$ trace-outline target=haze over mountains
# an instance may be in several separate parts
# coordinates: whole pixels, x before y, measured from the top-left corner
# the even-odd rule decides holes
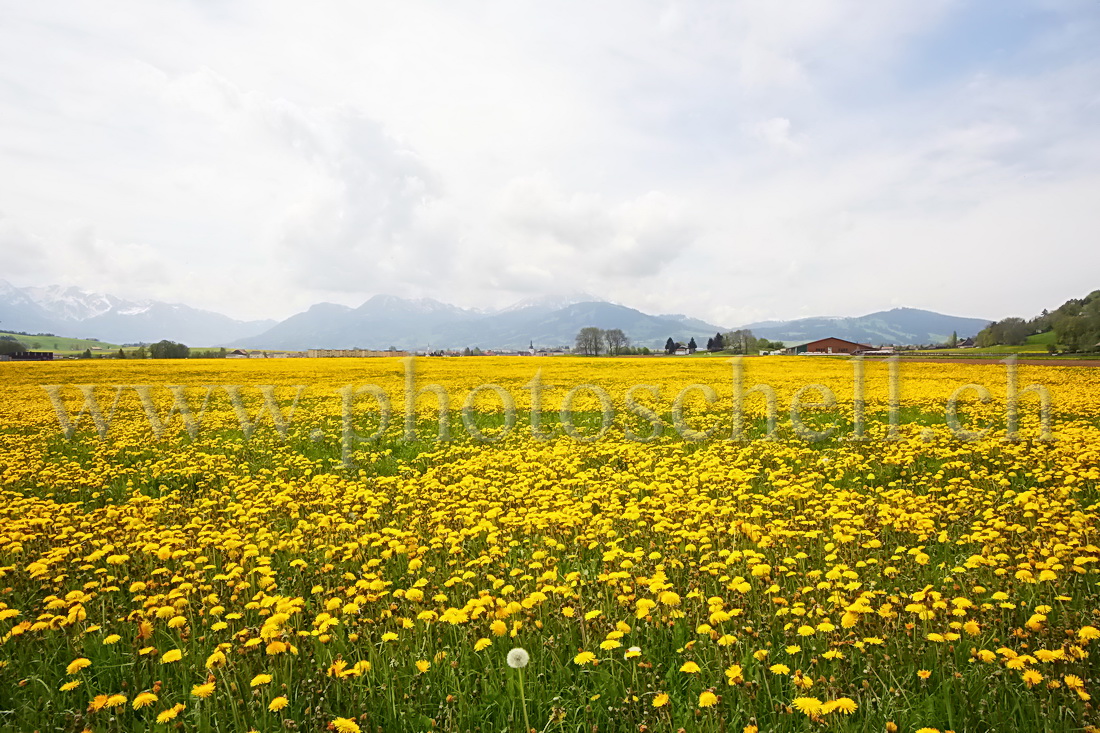
[[[155,301],[129,301],[110,295],[85,291],[78,288],[55,286],[18,288],[0,279],[0,331],[48,332],[69,337],[93,337],[109,343],[154,342],[165,339],[191,344],[207,344],[224,342],[259,333],[275,324],[275,320],[239,321],[219,313],[198,309],[182,304],[172,304]]]
[[[622,329],[635,345],[661,348],[668,337],[685,342],[694,337],[702,346],[714,333],[749,327],[757,337],[800,343],[829,335],[870,344],[921,344],[943,342],[954,332],[961,338],[974,335],[989,322],[985,319],[955,317],[917,309],[898,308],[855,318],[808,318],[789,321],[769,321],[734,327],[722,326],[679,314],[651,315],[583,293],[526,299],[503,310],[489,312],[467,309],[427,298],[405,299],[390,295],[375,295],[357,308],[323,302],[282,321],[238,321],[221,314],[184,305],[147,301],[135,302],[69,287],[18,288],[0,280],[0,330],[45,331],[68,336],[93,337],[116,343],[150,342],[167,339],[195,346],[221,345],[251,349],[367,348],[382,349],[392,346],[407,350],[479,348],[507,350],[571,345],[577,332],[585,326]]]

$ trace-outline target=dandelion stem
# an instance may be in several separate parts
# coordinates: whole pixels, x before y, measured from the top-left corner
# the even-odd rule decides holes
[[[531,726],[529,721],[525,697],[524,680],[524,672],[522,667],[518,669],[521,700],[523,711],[525,727],[525,733],[529,733],[531,729]]]

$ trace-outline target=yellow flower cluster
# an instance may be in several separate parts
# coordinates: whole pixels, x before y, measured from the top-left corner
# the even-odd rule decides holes
[[[416,389],[437,383],[457,406],[481,385],[496,384],[513,396],[519,419],[509,431],[498,393],[485,389],[469,399],[474,416],[448,418],[449,441],[438,441],[439,393],[424,390],[410,412],[413,440],[401,418],[405,368],[395,359],[8,364],[0,393],[0,697],[18,729],[85,725],[96,731],[124,718],[126,729],[187,721],[201,729],[328,729],[337,731],[514,728],[522,677],[504,661],[508,648],[529,650],[523,701],[533,724],[606,729],[801,730],[810,723],[858,728],[1038,730],[1051,721],[1076,730],[1099,724],[1090,697],[1099,676],[1100,369],[1021,366],[1019,387],[1042,382],[1055,400],[1054,440],[1043,440],[1034,394],[1020,397],[1018,439],[1006,440],[1005,372],[1002,366],[903,364],[900,393],[892,396],[885,365],[869,363],[860,407],[848,360],[791,357],[745,360],[743,385],[770,384],[781,418],[803,385],[827,385],[837,405],[803,411],[804,422],[836,433],[809,441],[784,423],[769,431],[765,394],[744,394],[744,439],[731,441],[732,365],[722,359],[442,359],[417,362]],[[991,400],[963,399],[956,417],[983,436],[965,441],[946,424],[944,401],[965,384],[988,385]],[[95,396],[101,426],[86,413],[66,437],[44,385],[53,385],[71,419]],[[361,392],[348,413],[347,386],[376,385],[394,400],[389,427],[373,393]],[[584,385],[598,385],[610,398],[615,415],[603,426],[599,395]],[[562,434],[563,401],[580,436]],[[149,400],[113,385],[151,385]],[[539,400],[528,385],[541,367]],[[676,411],[693,431],[673,430]],[[892,398],[901,418],[889,423]]]

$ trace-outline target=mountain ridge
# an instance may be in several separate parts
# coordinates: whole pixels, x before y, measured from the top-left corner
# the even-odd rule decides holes
[[[72,287],[52,286],[19,288],[0,279],[0,320],[6,328],[30,332],[71,332],[120,344],[167,339],[199,346],[221,345],[241,348],[303,350],[311,348],[347,348],[425,350],[474,348],[522,351],[529,346],[554,347],[571,345],[578,330],[587,326],[622,329],[635,345],[661,349],[668,337],[685,343],[693,337],[700,346],[715,333],[735,330],[683,314],[653,315],[580,292],[526,298],[509,307],[488,311],[465,308],[430,298],[405,298],[389,294],[375,294],[356,307],[321,302],[282,320],[238,321],[221,314],[184,305],[150,301],[133,301]],[[830,336],[872,344],[925,344],[946,341],[953,331],[961,338],[976,335],[989,321],[946,315],[916,308],[895,308],[855,317],[828,316],[754,322],[736,328],[752,330],[756,336],[792,344]]]
[[[148,300],[130,301],[112,295],[56,285],[20,288],[0,279],[0,320],[7,328],[29,332],[52,332],[81,331],[73,336],[89,336],[113,343],[153,342],[165,339],[192,344],[205,345],[239,338],[261,332],[275,324],[275,320],[240,321],[216,312],[181,304]]]
[[[991,322],[987,319],[952,316],[917,308],[896,307],[888,310],[879,311],[856,317],[821,316],[783,321],[765,321],[747,324],[740,328],[752,330],[755,336],[787,342],[802,342],[829,336],[860,342],[879,344],[931,344],[944,342],[954,333],[960,338],[974,336]]]

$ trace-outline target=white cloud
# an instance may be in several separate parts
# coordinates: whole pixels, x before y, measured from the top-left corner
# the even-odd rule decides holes
[[[6,279],[37,276],[46,265],[42,242],[23,231],[14,221],[0,212],[0,250],[3,254],[4,272],[0,279]]]
[[[697,226],[681,200],[654,190],[629,199],[612,201],[593,193],[566,193],[543,175],[512,180],[502,191],[485,236],[487,247],[475,257],[484,272],[503,271],[518,293],[528,289],[558,290],[554,283],[573,282],[575,287],[606,291],[609,284],[626,283],[631,289],[641,286],[645,279],[655,277],[693,245],[697,235]]]
[[[767,143],[777,148],[793,153],[799,152],[802,148],[802,144],[793,138],[790,119],[782,117],[775,117],[756,124],[753,128],[753,133]]]

